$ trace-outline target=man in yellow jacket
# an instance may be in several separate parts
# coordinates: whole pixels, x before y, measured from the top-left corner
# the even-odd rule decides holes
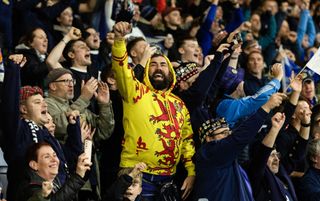
[[[142,195],[149,200],[157,200],[159,196],[161,186],[166,183],[171,182],[176,171],[176,167],[180,160],[183,162],[188,174],[181,188],[183,192],[182,197],[184,199],[188,196],[192,189],[195,177],[195,166],[191,159],[195,152],[194,145],[192,137],[193,133],[191,126],[189,113],[183,101],[176,96],[171,92],[174,87],[176,80],[174,70],[168,58],[161,54],[153,54],[146,65],[143,83],[139,82],[134,76],[132,69],[128,65],[128,59],[124,36],[130,32],[131,28],[130,24],[126,22],[119,22],[114,26],[115,40],[112,49],[112,65],[119,90],[123,99],[124,114],[123,123],[125,133],[120,165],[122,167],[132,167],[139,162],[145,162],[148,166],[143,172],[143,186]]]

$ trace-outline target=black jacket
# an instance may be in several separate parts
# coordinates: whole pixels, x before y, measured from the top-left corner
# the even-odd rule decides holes
[[[43,198],[41,194],[42,190],[42,182],[45,181],[43,178],[36,174],[33,170],[29,170],[28,175],[29,173],[30,180],[27,181],[22,183],[19,191],[18,192],[18,200],[21,201],[34,200],[32,201],[39,200],[43,200],[50,199],[50,201],[68,201],[77,200],[77,196],[78,192],[85,183],[85,180],[80,177],[79,175],[75,174],[71,175],[66,181],[64,185],[62,187],[57,177],[53,182],[53,188],[52,192],[49,196],[48,198]]]

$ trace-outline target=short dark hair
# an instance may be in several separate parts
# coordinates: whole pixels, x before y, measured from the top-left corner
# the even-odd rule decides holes
[[[36,161],[36,163],[38,159],[38,155],[40,148],[41,148],[45,146],[53,147],[48,143],[46,142],[38,142],[40,143],[35,143],[28,147],[30,148],[27,149],[26,156],[26,162],[29,163],[31,161]]]
[[[73,47],[76,42],[81,41],[85,43],[86,42],[82,39],[77,39],[79,40],[72,40],[67,43],[64,49],[62,55],[63,53],[63,56],[70,65],[72,63],[71,59],[68,55],[68,53],[73,51]]]
[[[185,36],[181,38],[177,43],[177,48],[179,48],[183,45],[185,45],[183,44],[187,41],[197,41],[197,38],[190,36]]]
[[[131,50],[138,42],[143,41],[147,41],[142,37],[135,37],[133,38],[129,39],[126,47],[128,55],[131,57],[132,56],[130,52],[131,52]]]

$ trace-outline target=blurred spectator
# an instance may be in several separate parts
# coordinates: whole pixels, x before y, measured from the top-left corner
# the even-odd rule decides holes
[[[315,93],[315,84],[313,79],[310,75],[306,75],[304,79],[303,80],[303,85],[301,95],[302,98],[307,101],[310,106],[311,107],[312,107],[318,103],[318,98]]]
[[[36,28],[31,31],[27,33],[21,41],[22,43],[16,47],[16,52],[25,56],[27,60],[27,62],[21,70],[21,85],[23,86],[27,85],[34,86],[38,86],[44,90],[44,80],[47,75],[49,71],[48,67],[45,62],[47,55],[48,46],[48,42],[47,35],[43,29],[39,28]]]

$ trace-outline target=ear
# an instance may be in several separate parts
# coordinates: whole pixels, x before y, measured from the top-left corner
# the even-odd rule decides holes
[[[32,160],[29,162],[29,168],[30,166],[33,170],[37,171],[38,169],[38,163],[36,161]]]
[[[185,53],[185,50],[181,47],[177,49],[179,50],[178,51],[181,55]]]
[[[56,91],[57,88],[55,83],[50,83],[49,85],[49,89],[53,91]]]
[[[169,21],[169,18],[167,14],[164,18],[164,21],[167,22]]]
[[[132,57],[136,57],[137,55],[136,51],[135,50],[131,50],[130,53]]]
[[[67,54],[69,58],[74,59],[75,58],[75,54],[72,52],[68,52],[68,54]]]
[[[20,104],[19,109],[21,114],[27,114],[27,108],[25,104]]]
[[[60,24],[61,20],[60,16],[59,16],[57,17],[56,18],[57,22],[59,22]]]

